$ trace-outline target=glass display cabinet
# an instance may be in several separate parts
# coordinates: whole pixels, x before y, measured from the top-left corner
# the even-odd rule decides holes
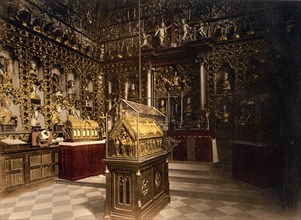
[[[150,219],[156,216],[170,201],[168,170],[168,163],[167,158],[169,154],[168,142],[166,138],[166,125],[165,116],[155,108],[126,100],[121,99],[111,108],[107,114],[107,134],[106,159],[103,160],[106,166],[106,183],[105,219]]]
[[[138,160],[167,150],[164,142],[167,125],[166,127],[165,115],[153,107],[150,107],[145,105],[122,99],[116,104],[112,108],[107,114],[107,158]]]

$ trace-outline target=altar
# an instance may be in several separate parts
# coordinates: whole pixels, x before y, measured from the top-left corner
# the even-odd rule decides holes
[[[175,138],[178,142],[178,144],[173,150],[172,154],[173,160],[188,161],[211,162],[215,163],[219,162],[217,149],[216,140],[213,136],[210,131],[206,130],[193,130],[184,129],[180,130],[170,130],[167,132],[167,136]]]
[[[59,160],[60,164],[59,171],[59,178],[69,180],[76,180],[92,176],[98,175],[104,173],[105,169],[104,165],[102,162],[103,159],[105,159],[105,143],[104,139],[99,141],[71,142],[59,142]]]

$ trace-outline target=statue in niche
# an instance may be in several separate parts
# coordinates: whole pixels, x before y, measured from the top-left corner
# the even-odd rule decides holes
[[[29,72],[30,77],[37,77],[38,73],[37,75],[36,63],[32,61],[31,64],[31,66]]]
[[[158,36],[160,44],[160,46],[164,46],[164,41],[166,37],[167,33],[167,30],[171,27],[169,26],[168,28],[162,20],[161,25],[156,31],[154,36]]]
[[[203,112],[200,114],[199,121],[199,126],[202,130],[203,129],[209,130],[209,113],[207,112]]]
[[[52,113],[52,121],[54,125],[63,125],[63,122],[61,118],[61,107],[59,105],[55,105],[53,110]]]
[[[163,78],[163,80],[167,87],[169,87],[169,90],[181,90],[182,86],[181,88],[182,81],[180,77],[176,71],[175,71],[173,76],[172,76],[171,80],[169,80],[165,78]]]
[[[159,103],[159,111],[164,114],[166,114],[166,103],[165,99],[161,99]]]
[[[41,110],[40,108],[36,108],[33,113],[33,115],[31,119],[31,126],[34,127],[40,127],[40,121],[39,123],[40,115],[40,110]]]
[[[223,91],[230,91],[231,89],[231,85],[228,78],[228,74],[226,71],[223,78],[223,85],[222,83]]]
[[[74,94],[74,81],[68,81],[68,94],[70,95]]]
[[[136,86],[136,84],[134,83],[132,83],[129,89],[128,94],[128,98],[138,98],[138,92]]]
[[[72,96],[73,93],[74,95],[74,86],[75,88],[74,81],[74,75],[71,73],[70,72],[67,76],[67,85],[68,95],[71,96]]]
[[[72,120],[76,119],[74,120],[80,119],[80,117],[77,113],[75,108],[73,107],[69,107],[67,111],[67,117],[70,119],[74,119]]]
[[[178,96],[175,98],[174,105],[174,110],[175,116],[177,116],[181,115],[181,98],[182,97]]]
[[[37,89],[37,85],[33,85],[32,89],[31,90],[30,98],[32,102],[32,103],[37,104],[41,104],[41,99],[37,92],[38,88]]]
[[[10,98],[6,97],[2,100],[2,104],[0,110],[0,124],[9,125],[17,125],[17,116],[13,115],[13,114],[10,108],[11,104]]]
[[[54,94],[55,92],[58,96],[58,94],[62,94],[62,90],[60,80],[60,76],[58,74],[54,73],[52,75],[52,79]]]
[[[3,85],[12,85],[13,83],[12,78],[12,74],[9,67],[9,59],[4,58],[6,57],[0,56],[0,84]]]
[[[191,114],[193,110],[192,103],[191,104],[191,99],[189,96],[186,100],[185,109],[185,114],[187,115],[191,115]]]
[[[171,88],[175,90],[181,90],[181,79],[177,72],[175,71],[174,75],[171,82]]]

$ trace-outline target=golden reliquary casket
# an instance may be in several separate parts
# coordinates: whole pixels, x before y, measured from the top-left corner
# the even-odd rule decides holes
[[[165,151],[166,147],[163,143],[164,139],[165,117],[162,113],[153,107],[146,106],[141,104],[125,100],[121,100],[116,107],[109,111],[107,118],[108,133],[107,136],[107,158],[120,158],[137,159],[150,156],[159,152]]]
[[[64,124],[64,133],[65,137],[64,141],[71,141],[69,142],[76,141],[99,140],[99,133],[100,129],[98,123],[95,121],[91,120],[79,119],[77,117],[70,115]]]

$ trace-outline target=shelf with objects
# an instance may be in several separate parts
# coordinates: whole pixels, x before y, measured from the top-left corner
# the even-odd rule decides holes
[[[37,186],[40,184],[53,183],[58,174],[59,167],[58,156],[58,147],[55,145],[50,145],[42,147],[32,147],[27,142],[17,139],[13,139],[10,137],[20,135],[20,137],[25,135],[28,136],[28,133],[20,132],[6,132],[1,134],[0,147],[0,192],[3,197],[10,196],[24,191]],[[6,138],[3,138],[5,134]]]
[[[170,202],[168,171],[168,164],[167,159],[169,155],[169,149],[172,143],[166,139],[166,127],[165,115],[155,108],[138,103],[121,99],[107,112],[107,149],[105,163],[106,167],[106,180],[107,182],[105,208],[105,219],[113,218],[124,219],[148,219],[153,217]]]

